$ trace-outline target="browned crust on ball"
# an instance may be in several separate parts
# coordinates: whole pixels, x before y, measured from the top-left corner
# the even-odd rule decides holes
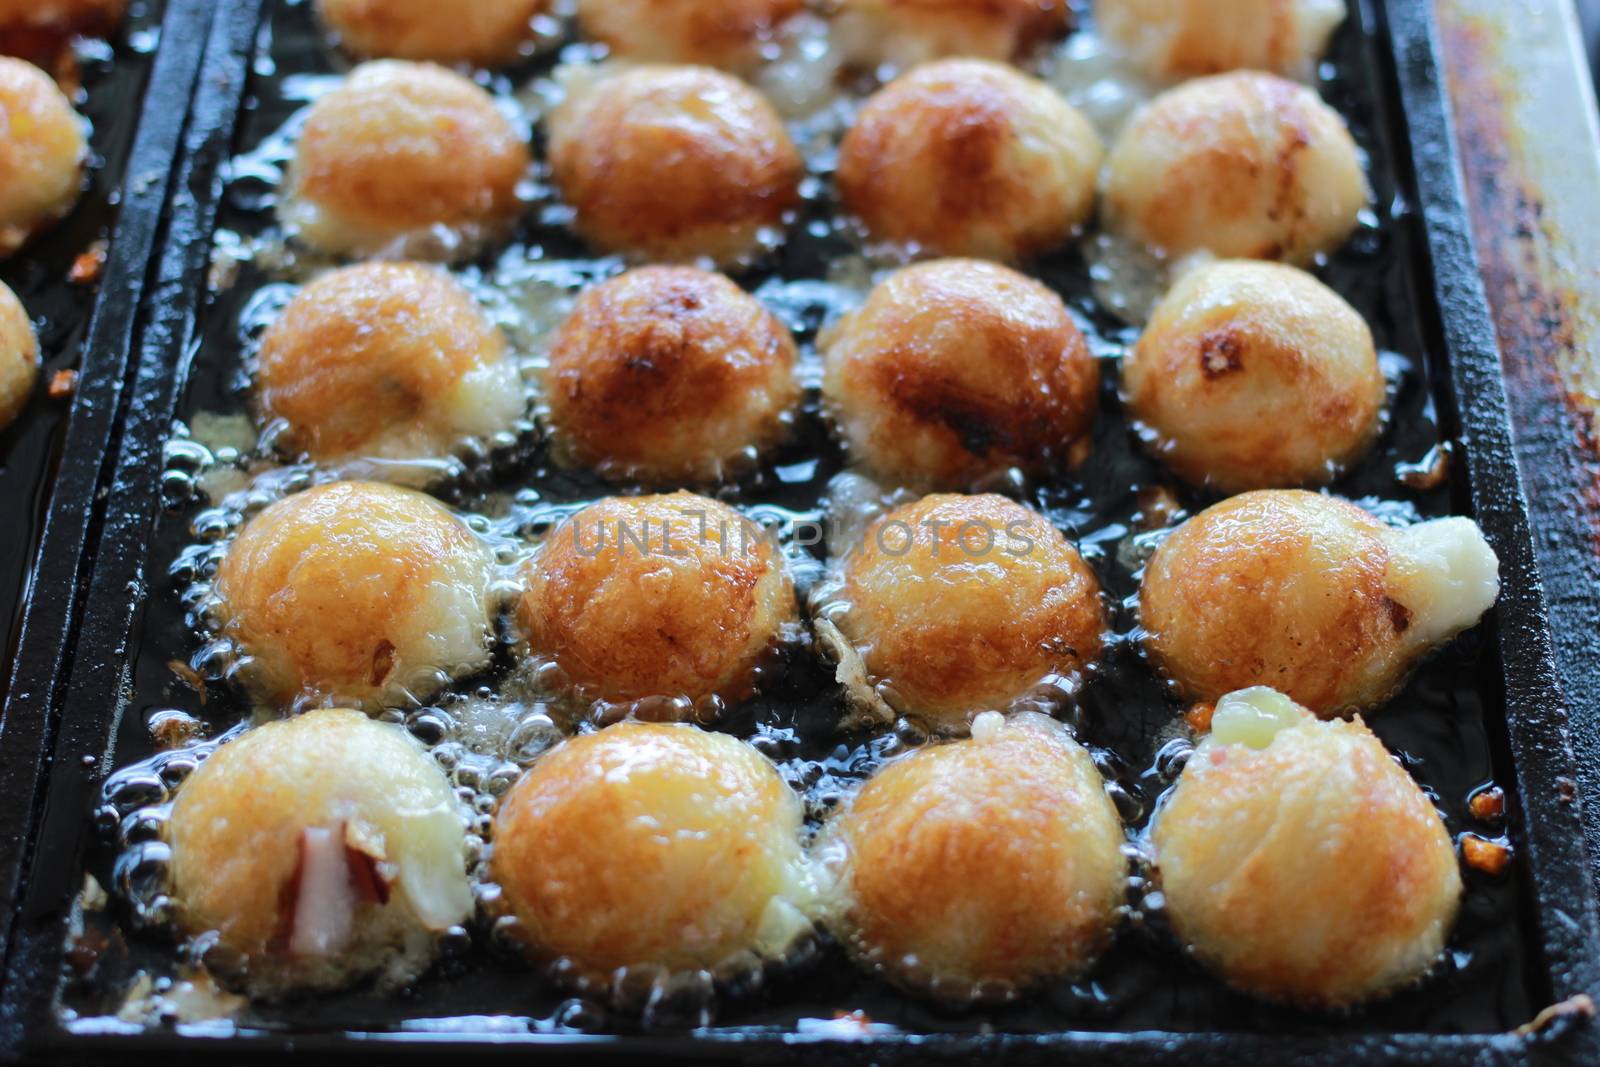
[[[357,55],[450,63],[463,62],[494,67],[517,59],[522,47],[532,36],[532,20],[548,7],[548,0],[315,0],[318,15],[339,36],[339,43]]]
[[[723,263],[753,252],[761,229],[781,225],[786,212],[796,204],[804,164],[776,111],[752,87],[718,70],[689,66],[639,66],[606,76],[568,101],[552,118],[549,157],[555,183],[575,210],[577,228],[598,247],[675,261],[705,256]],[[696,116],[692,126],[682,121],[685,113]]]
[[[1320,1009],[1337,1008],[1379,997],[1422,975],[1441,949],[1456,914],[1461,887],[1456,854],[1442,819],[1424,794],[1361,720],[1291,726],[1262,751],[1235,744],[1197,751],[1151,830],[1161,882],[1174,932],[1229,983],[1255,996]]]
[[[1405,667],[1396,617],[1389,607],[1387,575],[1389,556],[1382,523],[1352,504],[1296,489],[1246,493],[1218,504],[1185,523],[1162,544],[1147,566],[1140,593],[1141,622],[1147,633],[1146,648],[1190,700],[1214,701],[1228,693],[1258,685],[1270,686],[1323,716],[1346,714],[1386,699]]]
[[[860,545],[845,560],[840,600],[851,608],[836,624],[862,654],[871,682],[888,684],[906,710],[964,724],[974,711],[1006,709],[1052,675],[1075,681],[1100,652],[1105,624],[1097,578],[1072,545],[1042,515],[1002,497],[939,494],[889,512],[869,526]]]
[[[1004,982],[1021,989],[1039,980],[1082,972],[1109,941],[1123,893],[1122,829],[1090,759],[1058,725],[1036,716],[1022,716],[1007,723],[996,738],[939,745],[890,764],[869,780],[825,833],[836,835],[849,852],[842,936],[853,950],[903,982],[911,977],[900,961],[914,955],[925,978],[937,980],[959,998],[961,983]]]
[[[33,395],[40,371],[40,355],[38,341],[31,318],[12,290],[0,282],[0,430],[4,430],[17,418]]]
[[[1156,311],[1122,369],[1127,409],[1152,439],[1157,456],[1186,480],[1227,492],[1324,484],[1367,449],[1379,430],[1387,388],[1370,330],[1355,310],[1308,274],[1277,264],[1222,261],[1200,267],[1181,279]]]
[[[1001,61],[1020,60],[1042,46],[1065,35],[1072,25],[1072,13],[1065,0],[841,0],[839,7],[842,14],[866,13],[877,15],[883,22],[872,27],[882,36],[904,39],[914,51],[929,59],[947,55],[974,56]]]
[[[1020,127],[1025,115],[1041,111],[1047,100],[1023,75],[1000,65],[976,60],[947,60],[918,67],[869,99],[840,145],[837,180],[843,203],[877,239],[914,243],[938,253],[1015,260],[1026,259],[1059,244],[1082,219],[1092,201],[1093,167],[1084,169],[1085,191],[1064,191],[1035,167],[1022,166],[1030,139]]]
[[[1095,11],[1100,32],[1127,49],[1158,78],[1177,80],[1247,69],[1286,75],[1295,74],[1318,56],[1305,54],[1307,48],[1323,43],[1313,38],[1302,39],[1305,0],[1097,0]]]
[[[126,15],[127,0],[0,0],[0,30],[8,30],[20,27],[48,29],[92,36],[105,36],[113,32]]]
[[[283,418],[289,425],[286,443],[320,458],[355,454],[400,421],[448,430],[448,420],[436,410],[465,371],[504,358],[505,341],[460,285],[444,273],[415,264],[375,263],[346,268],[321,277],[297,294],[263,336],[259,355],[257,402],[266,418]]]
[[[757,49],[762,41],[769,39],[778,26],[804,9],[806,0],[694,0],[676,3],[656,3],[655,7],[666,24],[651,34],[652,27],[623,26],[607,15],[613,0],[579,0],[577,7],[578,22],[585,36],[607,46],[615,56],[646,61],[700,63],[727,68],[743,68],[758,58]],[[623,15],[633,14],[628,5],[623,5]]]
[[[723,504],[688,492],[668,496],[609,498],[586,508],[553,530],[527,576],[517,613],[533,655],[551,658],[580,696],[617,703],[652,697],[737,700],[749,694],[755,668],[797,610],[792,584],[778,549],[751,522]],[[618,529],[626,528],[635,540],[623,542]]]
[[[520,211],[517,189],[529,166],[529,149],[484,90],[460,75],[430,64],[385,61],[358,67],[343,86],[314,104],[301,134],[293,167],[296,194],[353,222],[375,230],[403,233],[438,225],[457,227],[501,220]]]
[[[1341,118],[1305,87],[1283,78],[1255,72],[1241,72],[1196,80],[1162,95],[1130,121],[1113,150],[1104,192],[1107,215],[1115,225],[1176,256],[1202,248],[1223,256],[1304,263],[1341,243],[1353,227],[1358,204],[1343,218],[1344,204],[1332,202],[1328,190],[1348,174],[1312,172],[1312,162],[1341,170],[1355,163],[1355,146]],[[1168,154],[1158,174],[1135,172],[1121,155],[1140,141],[1182,147]]]
[[[794,370],[798,350],[786,326],[759,301],[723,276],[694,268],[657,266],[637,269],[586,290],[561,328],[550,353],[544,384],[550,418],[572,462],[663,480],[715,478],[747,448],[766,448],[785,432],[783,417],[800,399]]]
[[[82,175],[89,153],[81,120],[68,98],[46,72],[20,59],[0,55],[0,113],[5,135],[0,141],[0,259],[15,253],[33,236],[49,228],[71,211],[82,193]]]
[[[823,393],[860,462],[886,476],[929,486],[963,488],[1014,465],[1034,474],[1067,461],[1092,428],[1098,401],[1099,368],[1061,299],[1038,282],[996,265],[948,259],[904,269],[879,286],[862,309],[844,321],[824,343],[827,368]]]
[[[615,968],[644,965],[689,969],[715,966],[740,949],[761,950],[757,942],[764,911],[772,898],[791,895],[800,863],[800,804],[769,761],[732,736],[682,726],[625,722],[565,742],[540,759],[503,800],[496,816],[492,871],[522,937],[536,957],[570,959],[585,976],[608,980]]]
[[[284,704],[303,693],[336,694],[365,700],[384,685],[398,666],[395,652],[415,626],[415,616],[441,576],[459,581],[462,561],[481,561],[487,586],[488,555],[463,522],[425,495],[377,483],[336,482],[287,497],[259,513],[239,533],[218,569],[215,586],[226,619],[225,630],[249,654],[262,658],[272,671],[259,681],[263,699]],[[487,611],[482,623],[484,640],[490,635]],[[410,668],[451,665],[409,663]]]

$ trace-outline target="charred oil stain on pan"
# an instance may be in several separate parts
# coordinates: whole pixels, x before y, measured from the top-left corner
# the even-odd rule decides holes
[[[1551,234],[1552,220],[1534,162],[1525,149],[1525,132],[1514,127],[1523,91],[1516,79],[1541,76],[1522,67],[1530,57],[1510,55],[1496,25],[1482,17],[1454,10],[1441,21],[1442,43],[1455,111],[1456,132],[1486,291],[1491,302],[1517,438],[1519,459],[1536,531],[1535,546],[1550,602],[1552,629],[1566,689],[1573,698],[1573,733],[1580,750],[1589,754],[1578,766],[1591,842],[1600,823],[1600,780],[1594,772],[1594,754],[1600,753],[1600,718],[1587,698],[1600,684],[1600,640],[1591,624],[1600,573],[1600,402],[1575,379],[1576,367],[1593,360],[1592,331],[1583,329],[1583,295],[1573,289],[1551,246],[1558,241],[1582,240],[1578,234]],[[1600,855],[1590,851],[1596,878],[1600,881]]]

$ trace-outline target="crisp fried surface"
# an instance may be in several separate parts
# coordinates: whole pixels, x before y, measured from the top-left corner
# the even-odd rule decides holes
[[[1203,249],[1225,257],[1277,259],[1302,265],[1344,243],[1367,200],[1367,187],[1353,141],[1341,117],[1304,86],[1271,75],[1249,72],[1198,79],[1162,94],[1130,121],[1111,149],[1104,189],[1104,213],[1114,229],[1176,256]]]
[[[770,40],[781,23],[804,9],[804,0],[579,0],[576,11],[581,32],[590,39],[606,45],[612,55],[635,61],[696,64],[739,70],[748,68],[759,59],[760,46]]]
[[[753,670],[797,611],[792,581],[777,549],[752,523],[722,503],[681,491],[673,495],[607,499],[586,508],[553,530],[527,575],[518,613],[533,655],[553,658],[570,683],[590,698],[624,702],[653,696],[739,699],[749,691]]]
[[[268,507],[249,522],[229,548],[215,580],[227,632],[256,662],[250,676],[260,699],[282,703],[301,695],[336,696],[370,702],[396,695],[395,687],[409,684],[419,671],[438,669],[450,673],[485,662],[490,629],[488,550],[444,507],[423,494],[374,483],[341,482],[298,493]]]
[[[837,180],[845,208],[862,220],[875,238],[912,243],[937,253],[1014,261],[1060,245],[1091,214],[1103,149],[1090,123],[1047,85],[998,63],[966,59],[924,64],[870,98],[841,144]]]
[[[48,75],[23,60],[0,56],[0,228],[33,231],[66,213],[78,198],[87,150],[83,124],[72,106]]]
[[[1452,842],[1436,810],[1360,720],[1353,722],[1309,722],[1281,731],[1263,751],[1240,745],[1202,747],[1190,761],[1172,798],[1159,813],[1152,833],[1169,920],[1179,937],[1234,986],[1269,999],[1335,1008],[1369,999],[1419,976],[1439,955],[1456,915],[1462,885]]]
[[[903,66],[947,56],[963,56],[1005,61],[1023,58],[1042,45],[1065,34],[1072,19],[1066,0],[840,0],[835,20],[862,60],[873,59]]]
[[[607,76],[579,90],[551,117],[549,155],[553,175],[565,200],[576,210],[576,227],[592,242],[605,250],[631,252],[654,259],[684,261],[705,257],[726,263],[753,252],[764,229],[780,226],[796,200],[804,165],[779,116],[758,92],[732,76],[701,66],[640,66]]]
[[[344,84],[315,103],[306,119],[293,165],[293,194],[306,199],[351,230],[401,235],[436,225],[456,227],[486,224],[514,216],[520,207],[515,191],[529,165],[529,149],[487,93],[466,78],[437,66],[391,60],[364,64],[354,70]]]
[[[345,48],[361,56],[496,66],[516,59],[523,44],[532,36],[531,21],[548,6],[547,0],[316,0],[317,13]]]
[[[889,686],[897,709],[963,723],[979,710],[1003,710],[1051,676],[1074,680],[1099,653],[1105,623],[1096,578],[1071,544],[1042,516],[1000,496],[934,495],[886,514],[869,527],[861,545],[845,560],[841,599],[850,607],[833,621],[861,654],[873,683]]]
[[[289,423],[287,445],[322,460],[361,455],[439,455],[464,436],[506,429],[523,410],[519,375],[506,359],[506,341],[463,288],[445,273],[415,264],[377,263],[346,268],[321,277],[299,292],[261,339],[256,399],[266,419],[281,418]]]
[[[0,0],[0,28],[25,27],[59,28],[92,35],[110,34],[122,20],[126,12],[127,0]]]
[[[808,907],[799,841],[801,803],[767,760],[737,738],[692,727],[628,722],[568,741],[541,759],[504,799],[495,820],[492,871],[529,947],[540,957],[569,957],[585,972],[606,975],[615,968],[649,963],[675,969],[713,966],[745,948],[761,954],[786,946],[762,943],[773,902]]]
[[[645,267],[586,289],[556,337],[545,376],[545,397],[560,446],[572,463],[653,481],[712,480],[747,454],[773,444],[786,430],[785,418],[800,401],[800,388],[795,375],[796,347],[788,330],[761,302],[721,275],[686,267]]]
[[[1346,15],[1342,0],[1095,0],[1095,24],[1106,37],[1124,48],[1147,73],[1163,79],[1179,79],[1246,69],[1286,75],[1300,75],[1322,57],[1330,35]]]
[[[1282,490],[1246,493],[1209,508],[1174,531],[1150,559],[1141,587],[1140,608],[1149,651],[1191,699],[1213,701],[1227,693],[1256,685],[1271,686],[1321,715],[1345,714],[1385,700],[1409,666],[1415,651],[1403,637],[1411,622],[1408,610],[1390,597],[1388,527],[1354,505],[1309,492]]]
[[[1128,411],[1152,434],[1155,454],[1186,479],[1225,491],[1318,484],[1329,480],[1366,449],[1377,431],[1386,388],[1369,327],[1349,304],[1310,275],[1291,267],[1247,261],[1223,261],[1197,268],[1182,278],[1160,304],[1122,370]]]
[[[823,394],[857,461],[888,479],[937,488],[964,488],[1012,466],[1038,473],[1066,463],[1076,444],[1085,443],[1096,411],[1099,369],[1063,302],[1046,287],[1005,267],[968,260],[943,260],[902,269],[875,288],[864,307],[848,317],[822,341],[826,363]]]
[[[847,945],[904,981],[915,971],[949,985],[1007,982],[1018,986],[1084,970],[1108,941],[1125,891],[1122,827],[1089,755],[1059,725],[1042,716],[1024,714],[1008,722],[996,737],[939,745],[889,765],[870,780],[824,833],[845,848],[847,870],[837,924]],[[915,968],[901,963],[914,956]]]
[[[10,425],[22,411],[32,394],[38,379],[40,363],[39,347],[32,321],[20,301],[9,287],[0,282],[0,431]]]

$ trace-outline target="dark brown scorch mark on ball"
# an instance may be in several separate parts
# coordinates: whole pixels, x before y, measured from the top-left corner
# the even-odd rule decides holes
[[[397,650],[395,644],[387,639],[381,639],[375,648],[372,660],[369,684],[373,686],[382,685],[395,667],[395,654]]]
[[[1396,633],[1403,633],[1408,630],[1412,619],[1412,612],[1402,604],[1391,598],[1385,597],[1385,604],[1389,617]]]
[[[1210,331],[1202,337],[1200,343],[1200,364],[1202,373],[1207,380],[1213,380],[1242,369],[1243,342],[1237,334],[1230,330]]]
[[[995,452],[1017,455],[1023,441],[1016,411],[976,393],[967,385],[928,375],[914,356],[909,358],[886,358],[881,365],[883,395],[893,398],[895,404],[917,421],[945,428],[959,440],[963,448],[976,456],[985,457]]]

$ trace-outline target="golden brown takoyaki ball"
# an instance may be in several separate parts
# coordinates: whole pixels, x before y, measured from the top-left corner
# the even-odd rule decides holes
[[[127,0],[0,0],[0,29],[39,28],[89,34],[107,34],[114,30],[126,13]]]
[[[837,886],[829,895],[829,925],[854,956],[898,983],[948,1000],[1007,999],[1039,981],[1082,973],[1110,941],[1126,891],[1123,828],[1093,761],[1059,722],[1032,712],[1004,721],[992,711],[978,719],[971,739],[933,746],[891,763],[872,777],[825,829],[818,850],[824,864],[836,867]]]
[[[702,716],[715,711],[715,701],[737,701],[750,693],[756,668],[798,615],[793,583],[779,548],[759,528],[723,503],[681,491],[671,495],[605,499],[576,513],[552,530],[528,572],[518,614],[534,658],[553,661],[580,701],[625,704],[649,698],[687,699]]]
[[[1133,117],[1111,149],[1104,185],[1103,213],[1111,228],[1175,257],[1202,249],[1223,257],[1273,259],[1302,265],[1343,245],[1356,223],[1369,195],[1355,144],[1341,117],[1305,87],[1273,75],[1245,72],[1198,79],[1162,94]]]
[[[822,390],[826,406],[851,451],[852,459],[884,478],[932,488],[967,488],[1014,467],[1035,475],[1076,462],[1086,450],[1097,404],[1099,368],[1062,300],[1042,284],[1002,266],[970,260],[940,260],[901,269],[874,288],[864,306],[842,320],[822,338],[825,368]]]
[[[1223,698],[1213,719],[1213,733],[1190,758],[1174,793],[1156,816],[1151,836],[1168,918],[1176,935],[1201,960],[1237,988],[1265,999],[1321,1008],[1340,1008],[1381,996],[1422,976],[1440,955],[1455,919],[1462,887],[1451,837],[1426,796],[1360,720],[1323,722],[1270,689],[1255,689]]]
[[[647,65],[599,74],[593,83],[574,86],[571,97],[550,116],[549,159],[556,185],[575,212],[578,231],[599,248],[658,260],[735,262],[753,254],[784,225],[786,213],[796,204],[803,163],[778,114],[756,90],[728,74],[705,67]]]
[[[723,276],[695,268],[655,266],[636,269],[591,288],[582,295],[557,334],[544,375],[544,395],[558,453],[565,462],[597,468],[602,474],[654,482],[715,480],[744,464],[786,434],[801,393],[795,371],[797,352],[791,333],[762,303]]]
[[[517,191],[531,161],[527,145],[487,92],[465,77],[434,65],[387,60],[357,66],[341,86],[316,101],[307,116],[290,170],[288,195],[280,211],[293,233],[308,244],[330,254],[361,256],[398,253],[417,256],[438,247],[432,258],[457,258],[510,225],[521,209]]]
[[[1097,26],[1104,36],[1121,47],[1145,73],[1161,79],[1179,79],[1246,69],[1298,76],[1309,74],[1321,58],[1331,35],[1347,15],[1345,0],[1095,0],[1094,11]]]
[[[916,716],[942,732],[962,731],[980,711],[1054,707],[1099,654],[1105,623],[1097,579],[1078,552],[1044,516],[1000,496],[933,495],[895,509],[876,519],[813,598],[819,636],[839,661],[839,678],[864,717],[891,721],[897,713]]]
[[[378,723],[355,711],[326,709],[258,726],[217,749],[178,790],[167,829],[172,887],[184,930],[195,936],[211,934],[244,964],[244,989],[264,998],[346,986],[373,974],[396,986],[418,976],[435,957],[438,934],[468,919],[473,905],[466,872],[464,818],[451,785],[433,760],[400,727]]]
[[[489,552],[460,519],[428,495],[383,484],[341,481],[292,495],[266,508],[247,523],[228,550],[217,572],[215,587],[225,632],[251,660],[245,679],[256,698],[271,705],[300,700],[354,701],[371,706],[427,695],[440,675],[456,675],[487,663],[492,630]]]
[[[1251,686],[1271,686],[1327,718],[1379,705],[1392,695],[1419,657],[1478,621],[1498,596],[1498,561],[1476,526],[1468,519],[1441,519],[1402,529],[1391,528],[1351,503],[1300,490],[1264,490],[1230,498],[1189,520],[1164,541],[1149,561],[1141,586],[1140,608],[1148,652],[1188,699],[1206,702]]]
[[[962,59],[923,64],[871,97],[840,144],[837,179],[845,209],[860,218],[874,239],[907,243],[933,252],[1014,261],[1049,250],[1065,241],[1092,213],[1103,148],[1090,122],[1047,85],[996,62]]]
[[[805,0],[577,0],[578,25],[585,36],[607,46],[613,56],[636,61],[697,64],[736,70],[749,69],[759,59],[762,46],[773,39],[776,29],[805,7]]]
[[[780,957],[809,932],[815,896],[799,842],[802,814],[800,800],[765,757],[734,737],[683,725],[625,722],[569,740],[540,759],[501,802],[494,826],[491,871],[522,940],[539,959],[570,961],[576,978],[608,983],[618,968],[716,971]]]
[[[324,24],[336,35],[341,46],[360,56],[497,66],[515,61],[532,35],[532,21],[547,7],[547,0],[316,0],[317,11]]]
[[[834,17],[835,39],[854,64],[872,67],[885,63],[900,68],[946,56],[970,56],[1002,61],[1019,59],[1066,33],[1072,17],[1066,0],[839,0]]]
[[[18,59],[0,56],[0,255],[14,251],[30,235],[56,221],[71,209],[79,197],[88,150],[83,122],[53,80],[37,67]]]
[[[1217,261],[1184,274],[1162,301],[1122,368],[1125,402],[1154,452],[1184,479],[1225,491],[1324,483],[1366,450],[1379,428],[1386,388],[1370,329],[1357,311],[1321,282],[1296,268],[1258,261]]]
[[[40,360],[39,345],[32,321],[15,293],[5,283],[0,283],[0,430],[4,430],[17,418],[33,393],[39,374]]]
[[[402,458],[443,455],[466,437],[484,438],[512,427],[526,407],[520,374],[508,357],[505,339],[464,288],[440,270],[410,263],[373,263],[327,273],[299,292],[262,337],[256,381],[257,401],[264,419],[282,419],[287,425],[283,445],[321,462],[359,456]]]

